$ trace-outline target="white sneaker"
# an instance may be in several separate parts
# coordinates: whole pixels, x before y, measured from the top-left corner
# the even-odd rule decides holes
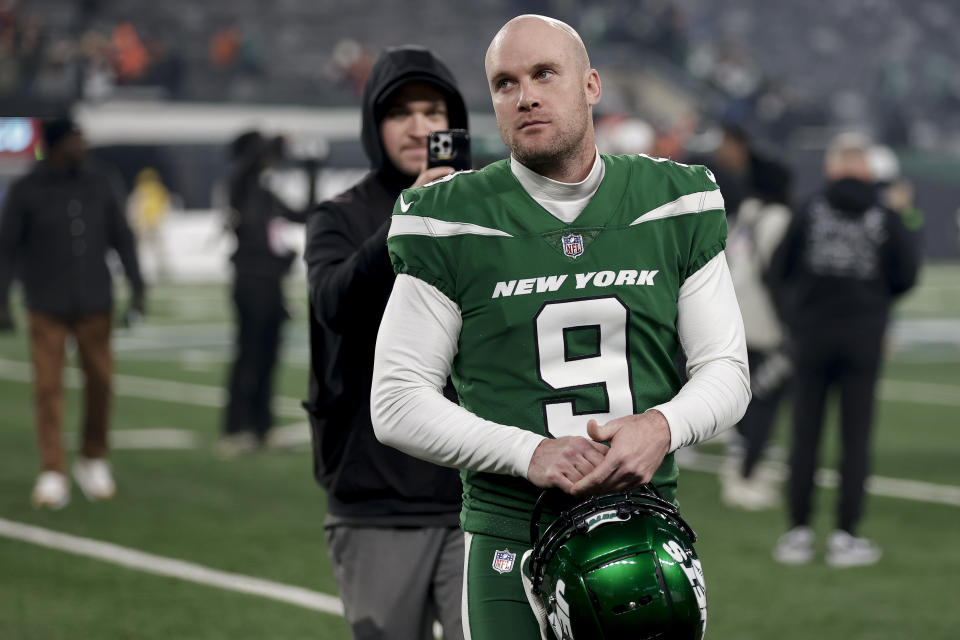
[[[737,474],[722,479],[722,491],[721,495],[723,503],[731,507],[751,511],[760,511],[777,507],[778,497],[777,486],[756,472],[752,478],[745,478]]]
[[[809,563],[813,559],[814,551],[813,546],[815,537],[811,528],[806,526],[798,526],[788,531],[779,538],[773,550],[773,557],[777,562],[796,565]]]
[[[220,458],[227,460],[235,458],[244,455],[255,453],[260,450],[262,445],[253,433],[246,431],[224,435],[220,437],[215,446],[215,451]]]
[[[858,538],[843,530],[835,530],[830,535],[828,539],[827,565],[834,567],[848,567],[872,565],[879,561],[882,554],[881,548],[867,538]]]
[[[70,500],[70,491],[69,480],[64,474],[54,471],[44,471],[38,476],[31,495],[31,502],[37,509],[42,507],[57,510],[66,506]]]
[[[746,478],[741,475],[741,461],[728,455],[722,464],[720,473],[721,489],[721,499],[724,504],[730,507],[751,511],[759,511],[776,507],[778,500],[778,484],[763,469],[758,467],[751,478]]]
[[[116,488],[109,464],[105,459],[95,459],[81,458],[73,465],[73,476],[87,499],[93,501],[109,500],[115,496]]]

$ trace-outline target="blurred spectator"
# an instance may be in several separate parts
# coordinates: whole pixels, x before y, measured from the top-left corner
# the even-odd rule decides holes
[[[85,412],[82,430],[81,456],[73,466],[73,474],[85,495],[93,501],[113,498],[115,485],[107,458],[112,369],[111,338],[112,282],[105,258],[109,250],[116,250],[132,289],[131,307],[142,313],[144,306],[144,291],[133,240],[114,181],[107,174],[85,163],[86,145],[81,132],[70,119],[44,121],[43,134],[48,156],[11,187],[0,220],[0,327],[12,329],[7,295],[16,264],[26,299],[33,366],[35,414],[42,470],[31,495],[35,506],[59,509],[68,503],[70,496],[61,435],[63,405],[62,376],[67,335],[72,335],[76,342],[85,379]]]
[[[231,145],[231,165],[228,188],[231,230],[236,234],[236,249],[231,258],[234,269],[233,297],[237,325],[235,351],[229,381],[229,398],[224,419],[223,434],[217,446],[221,455],[227,457],[255,450],[264,445],[273,422],[271,407],[273,376],[280,346],[282,324],[290,317],[284,304],[283,280],[296,256],[295,252],[285,244],[282,235],[285,220],[303,224],[306,214],[315,204],[315,181],[311,178],[308,202],[304,211],[293,211],[263,184],[263,173],[283,156],[284,147],[282,138],[267,139],[257,131],[249,131],[236,138]]]
[[[128,83],[140,79],[144,74],[149,64],[149,56],[146,48],[141,41],[134,25],[128,22],[122,22],[114,28],[111,41],[113,46],[116,75],[120,83]]]
[[[774,479],[758,468],[792,372],[792,366],[786,343],[786,336],[765,276],[775,249],[780,245],[791,218],[789,206],[792,176],[789,170],[778,161],[757,159],[753,166],[751,192],[743,202],[733,218],[725,252],[743,318],[750,370],[752,398],[745,414],[736,427],[739,434],[721,471],[722,499],[726,505],[752,510],[770,508],[776,503],[776,487]]]
[[[141,258],[147,250],[152,255],[156,268],[156,276],[158,281],[170,280],[170,267],[163,235],[163,224],[171,209],[171,199],[169,191],[163,183],[158,172],[154,168],[146,167],[137,174],[134,187],[128,199],[127,208],[136,236]]]
[[[640,153],[649,154],[653,148],[655,137],[655,131],[647,122],[638,118],[632,118],[619,116],[608,116],[599,120],[596,124],[596,130],[597,146],[601,153],[614,154],[636,154]]]
[[[19,91],[24,94],[32,93],[34,83],[41,66],[46,45],[43,19],[37,15],[20,21],[15,44],[15,55],[19,62]]]
[[[100,100],[106,98],[113,92],[116,81],[116,77],[112,54],[112,49],[109,39],[97,32],[92,30],[85,33],[81,39],[80,50],[82,55],[81,90],[83,97],[89,100]]]
[[[874,172],[869,162],[867,141],[857,134],[846,134],[836,138],[827,151],[825,163],[826,185],[793,219],[771,265],[771,279],[788,288],[789,297],[784,298],[791,327],[796,366],[793,438],[790,460],[789,496],[791,529],[779,539],[773,552],[776,560],[794,565],[812,560],[814,535],[809,526],[814,477],[828,391],[838,386],[841,398],[842,457],[840,464],[841,481],[836,530],[828,538],[827,563],[835,567],[873,564],[881,557],[881,549],[870,540],[855,535],[863,511],[864,483],[868,475],[875,386],[881,362],[882,346],[892,299],[910,289],[916,280],[918,265],[917,247],[897,214],[878,203]]]
[[[333,67],[332,73],[336,82],[348,85],[356,96],[361,96],[373,65],[374,60],[372,55],[356,40],[349,38],[343,38],[334,45],[332,56]]]
[[[224,27],[216,32],[211,38],[209,46],[209,63],[215,69],[220,70],[224,70],[232,68],[238,58],[240,47],[240,42],[237,30],[233,27]]]

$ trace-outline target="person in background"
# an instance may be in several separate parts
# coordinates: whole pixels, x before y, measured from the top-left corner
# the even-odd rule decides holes
[[[236,248],[231,257],[234,273],[232,293],[237,327],[233,362],[229,374],[229,397],[223,421],[223,433],[217,444],[217,453],[226,458],[254,451],[264,446],[273,423],[271,404],[274,372],[281,343],[281,327],[289,317],[284,301],[283,282],[297,254],[284,242],[283,231],[286,221],[304,224],[307,212],[315,205],[315,183],[311,174],[307,206],[299,212],[290,208],[264,184],[263,174],[283,156],[283,138],[266,138],[258,131],[248,131],[237,137],[230,148],[232,161],[228,183],[229,227],[236,236]]]
[[[156,277],[158,281],[165,281],[170,279],[170,267],[163,235],[163,224],[171,208],[171,198],[170,193],[162,181],[158,172],[149,166],[138,172],[135,183],[127,202],[128,214],[133,224],[141,257],[147,248],[153,255],[156,266]]]
[[[80,455],[73,466],[73,476],[88,500],[112,499],[117,489],[107,457],[113,364],[111,349],[112,313],[112,281],[105,257],[112,251],[118,255],[131,288],[130,307],[138,313],[144,312],[145,288],[138,263],[133,236],[127,223],[122,199],[114,177],[86,160],[86,142],[81,131],[70,118],[43,121],[43,139],[48,156],[12,185],[0,217],[0,328],[13,329],[8,303],[10,283],[19,274],[27,309],[33,370],[35,422],[42,469],[30,497],[35,506],[56,509],[66,506],[71,498],[61,433],[63,412],[62,379],[67,337],[74,337],[84,378],[84,416],[82,421]]]
[[[467,112],[452,73],[429,50],[410,46],[385,50],[374,65],[363,94],[361,139],[370,163],[370,172],[355,186],[319,206],[307,223],[306,259],[309,279],[311,359],[308,408],[313,434],[315,476],[327,492],[326,539],[345,613],[355,638],[431,640],[433,619],[439,619],[446,640],[462,639],[460,602],[463,556],[463,536],[458,526],[462,487],[457,472],[413,458],[378,442],[372,429],[370,408],[374,347],[380,321],[395,279],[386,244],[394,203],[403,189],[424,184],[451,173],[451,167],[426,168],[426,136],[430,131],[467,127]]]
[[[720,475],[723,501],[726,505],[751,510],[770,508],[776,504],[777,487],[773,477],[758,468],[792,374],[792,366],[786,333],[776,305],[778,297],[771,294],[766,276],[774,250],[779,246],[791,219],[789,206],[792,176],[788,168],[778,161],[758,158],[753,164],[750,193],[732,219],[726,251],[731,276],[743,317],[749,364],[752,396],[746,412],[737,425],[738,436],[731,445]]]
[[[827,540],[827,563],[833,566],[873,565],[882,556],[880,546],[856,533],[863,513],[864,486],[869,470],[875,391],[892,301],[912,287],[916,281],[919,259],[915,242],[898,215],[878,202],[876,177],[868,158],[869,143],[859,134],[849,133],[837,137],[827,149],[825,160],[826,185],[792,220],[770,266],[770,279],[784,293],[785,317],[789,319],[795,362],[792,447],[790,455],[789,496],[790,528],[776,543],[772,556],[781,563],[800,564],[813,560],[815,535],[810,527],[814,478],[828,392],[835,388],[840,391],[842,452],[840,463],[841,482],[836,527]]]

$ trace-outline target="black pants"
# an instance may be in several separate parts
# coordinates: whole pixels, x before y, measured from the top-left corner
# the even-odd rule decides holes
[[[841,424],[842,452],[840,464],[841,483],[837,527],[853,534],[862,514],[865,484],[869,469],[869,452],[875,389],[881,357],[882,334],[874,331],[837,331],[796,336],[796,368],[794,394],[794,429],[790,465],[789,496],[791,516],[794,527],[809,524],[814,477],[828,391],[835,386],[839,388],[841,400]]]
[[[279,278],[267,277],[238,277],[235,282],[233,294],[237,326],[234,359],[229,379],[229,397],[224,426],[224,432],[228,434],[251,431],[262,441],[272,425],[273,419],[270,405],[273,386],[273,375],[279,351],[282,324],[288,317],[283,301],[282,283]]]
[[[784,352],[779,350],[758,350],[748,349],[748,358],[751,380],[752,398],[744,415],[736,427],[743,438],[745,449],[741,472],[744,478],[750,478],[766,447],[781,403],[784,397],[792,375],[792,363]]]

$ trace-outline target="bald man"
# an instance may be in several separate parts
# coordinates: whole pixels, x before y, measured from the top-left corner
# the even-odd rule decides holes
[[[485,58],[486,74],[500,132],[512,156],[476,172],[461,172],[402,193],[396,204],[387,245],[398,276],[378,336],[371,407],[377,438],[410,454],[462,470],[464,500],[461,521],[467,540],[463,619],[466,638],[533,639],[546,632],[530,608],[521,582],[520,559],[529,546],[529,521],[534,501],[545,487],[579,497],[635,488],[652,479],[667,499],[675,499],[678,471],[673,451],[710,437],[738,421],[750,397],[742,322],[723,254],[726,231],[722,197],[708,170],[646,156],[601,156],[595,147],[592,110],[601,98],[601,82],[576,31],[551,17],[524,15],[511,20],[494,36]],[[673,363],[680,347],[687,353],[690,378],[683,386]],[[461,397],[459,406],[446,401],[440,391],[449,372]]]

